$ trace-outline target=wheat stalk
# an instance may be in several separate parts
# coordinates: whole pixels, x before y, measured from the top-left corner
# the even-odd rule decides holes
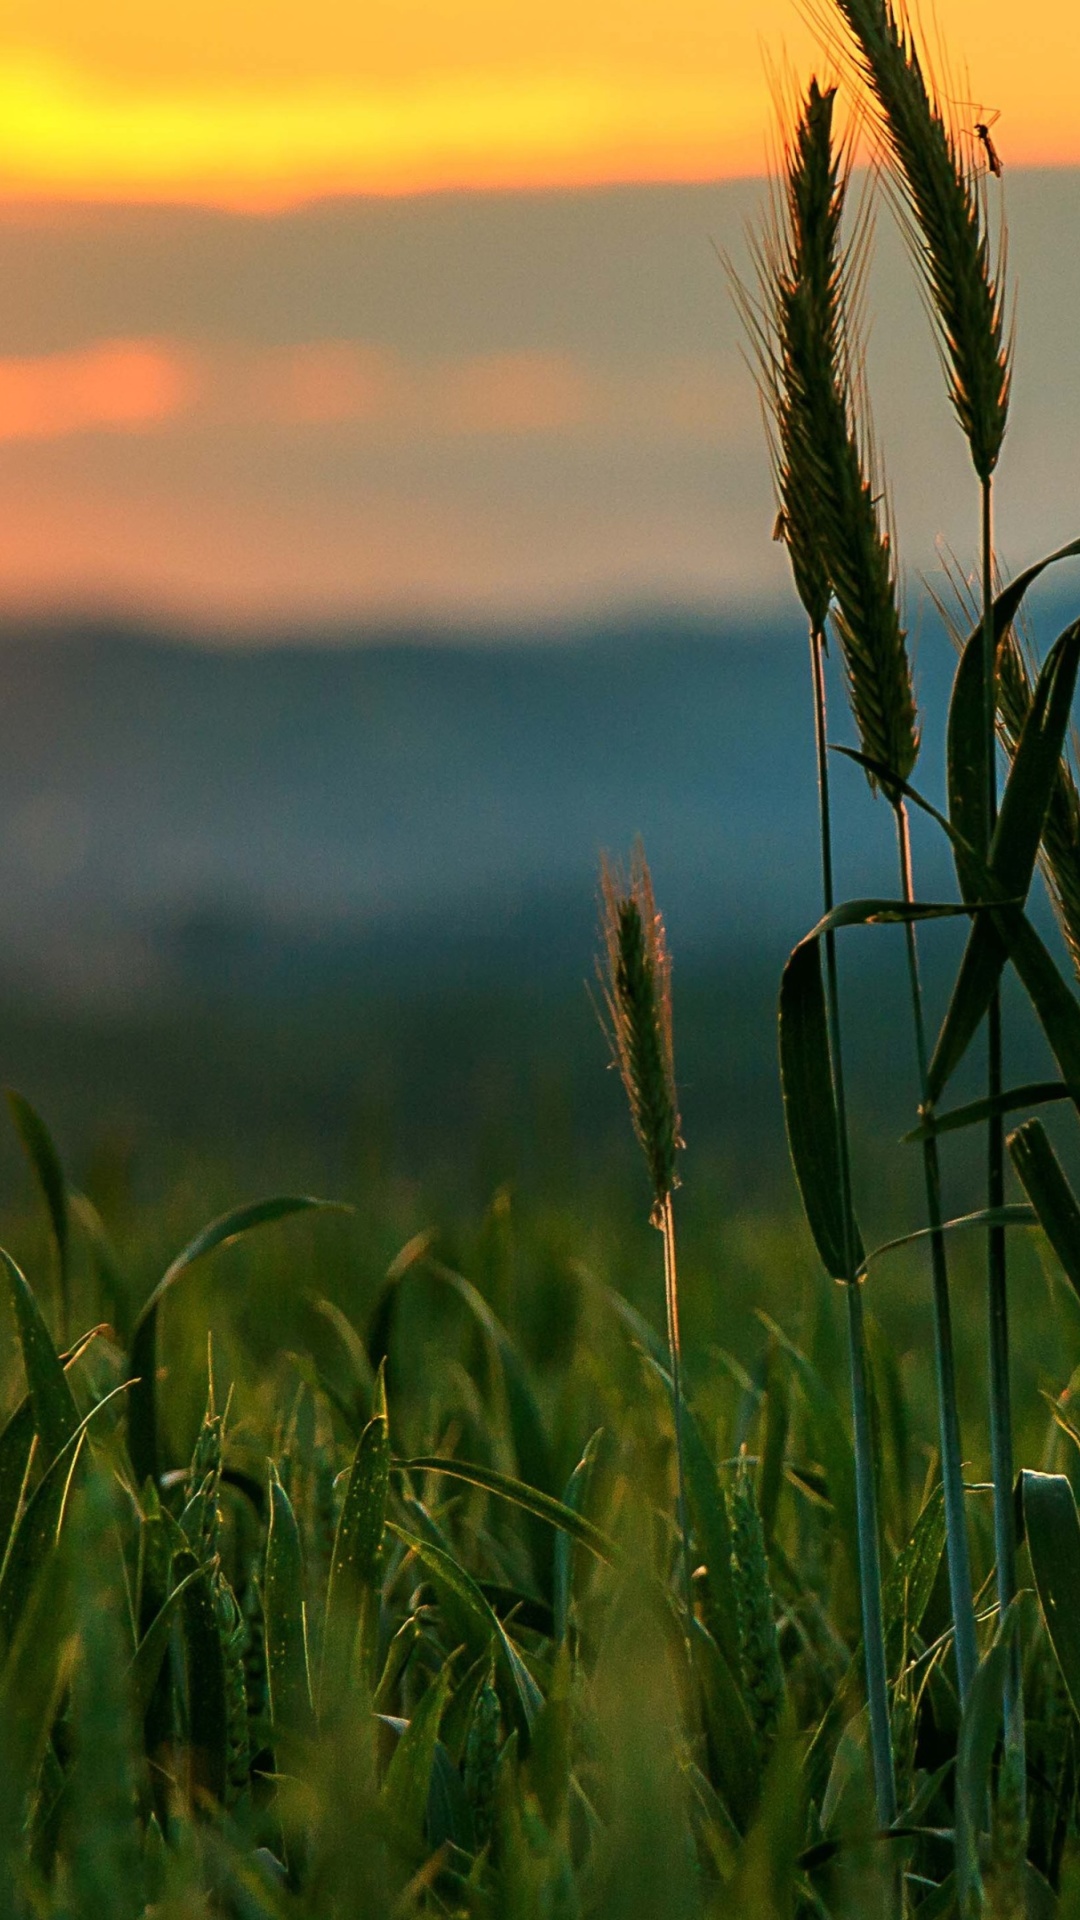
[[[652,1191],[651,1222],[663,1235],[666,1315],[674,1418],[682,1583],[688,1631],[693,1612],[683,1421],[682,1365],[673,1192],[678,1184],[676,1156],[682,1142],[675,1083],[670,958],[663,921],[657,909],[648,865],[640,842],[635,846],[628,877],[603,858],[600,883],[602,946],[598,969],[608,1020],[608,1037],[628,1098],[634,1129],[646,1159]]]
[[[843,245],[842,224],[848,180],[847,152],[833,142],[834,89],[822,90],[814,77],[796,115],[794,132],[782,137],[783,185],[764,243],[757,246],[759,299],[740,301],[750,327],[772,426],[771,445],[780,512],[777,531],[785,540],[797,590],[809,621],[819,799],[823,908],[827,914],[834,905],[833,868],[824,665],[826,621],[833,595],[829,504],[836,490],[831,473],[823,475],[818,436],[822,416],[827,416],[829,441],[847,448],[853,440],[845,397],[850,383],[849,328],[862,234],[851,249]],[[855,1284],[846,1288],[856,1477],[860,1598],[877,1807],[883,1827],[895,1819],[896,1797],[883,1626],[875,1456],[861,1290]],[[836,1106],[841,1197],[851,1272],[855,1272],[855,1236],[835,937],[830,931],[825,941],[830,1056]],[[893,763],[896,743],[883,731],[872,735],[875,748]],[[913,744],[900,742],[903,759]],[[857,648],[848,669],[859,662]]]

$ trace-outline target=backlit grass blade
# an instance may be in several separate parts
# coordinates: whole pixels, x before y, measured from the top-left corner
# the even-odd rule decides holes
[[[982,1879],[979,1857],[979,1838],[985,1826],[993,1756],[1001,1724],[1003,1694],[1010,1645],[1018,1625],[1018,1601],[1013,1601],[1002,1619],[997,1635],[977,1667],[964,1710],[957,1745],[955,1828],[957,1888],[961,1915],[976,1915],[982,1911]]]
[[[55,1547],[65,1516],[68,1496],[88,1427],[95,1418],[129,1387],[124,1382],[98,1401],[78,1426],[45,1473],[21,1513],[0,1574],[0,1652],[12,1639],[27,1601],[44,1564]]]
[[[197,1563],[188,1567],[187,1571],[172,1588],[140,1640],[133,1656],[130,1669],[130,1681],[134,1703],[141,1718],[149,1711],[170,1640],[179,1605],[192,1582],[201,1576],[204,1571]]]
[[[61,1161],[53,1139],[43,1119],[23,1095],[10,1087],[5,1090],[12,1121],[24,1151],[40,1187],[48,1214],[56,1249],[59,1286],[61,1339],[66,1341],[69,1332],[70,1312],[70,1241],[68,1189]]]
[[[0,1431],[0,1565],[1,1569],[26,1490],[36,1432],[35,1414],[31,1398],[28,1393],[17,1405]],[[65,1372],[74,1365],[101,1329],[94,1329],[83,1337],[70,1352],[59,1357]]]
[[[818,1370],[807,1356],[767,1314],[759,1312],[758,1317],[774,1339],[778,1350],[792,1367],[809,1415],[816,1453],[825,1469],[829,1496],[835,1511],[838,1529],[853,1569],[858,1565],[857,1539],[858,1535],[855,1464],[852,1444],[837,1402]]]
[[[1042,1081],[1007,1089],[993,1099],[983,1098],[942,1113],[937,1112],[902,1137],[905,1144],[916,1143],[927,1137],[964,1129],[980,1124],[993,1114],[1003,1115],[1067,1099],[1080,1103],[1080,1087],[1072,1087],[1061,1081]]]
[[[910,1538],[895,1559],[884,1584],[883,1601],[886,1641],[891,1665],[894,1669],[920,1628],[933,1591],[946,1541],[943,1490],[939,1482],[933,1489],[918,1516]]]
[[[553,1619],[555,1641],[561,1645],[568,1631],[573,1587],[574,1561],[572,1536],[560,1531],[556,1537],[553,1558]],[[586,1444],[581,1457],[570,1476],[562,1496],[562,1504],[580,1515],[589,1498],[604,1430],[598,1428]]]
[[[194,1555],[186,1548],[177,1553],[173,1572],[183,1591],[181,1599],[187,1688],[187,1786],[193,1810],[207,1814],[225,1802],[228,1784],[229,1730],[225,1657],[215,1604],[213,1568],[200,1566]]]
[[[32,1404],[28,1394],[17,1406],[0,1432],[0,1570],[3,1565],[12,1533],[26,1493],[32,1453],[34,1447],[36,1431]]]
[[[421,1698],[393,1753],[380,1795],[382,1805],[396,1828],[414,1844],[422,1837],[440,1723],[452,1683],[452,1668],[448,1661]]]
[[[981,618],[964,644],[954,681],[949,710],[947,737],[947,770],[950,818],[953,825],[977,853],[985,856],[988,846],[986,795],[989,779],[987,760],[989,745],[986,721],[988,704],[984,679],[985,643],[983,622]],[[1080,540],[1075,540],[1024,570],[995,597],[991,614],[995,649],[1018,614],[1028,589],[1046,569],[1066,559],[1080,557]],[[966,898],[972,891],[969,873],[961,854],[957,857],[957,874]]]
[[[140,1311],[134,1325],[130,1349],[131,1369],[137,1380],[131,1391],[128,1414],[128,1446],[138,1485],[150,1478],[157,1484],[160,1473],[157,1440],[157,1318],[163,1300],[174,1285],[193,1265],[257,1228],[304,1212],[347,1209],[344,1204],[305,1196],[275,1197],[242,1206],[210,1222],[174,1259]]]
[[[11,1543],[0,1580],[0,1652],[10,1645],[36,1581],[55,1550],[68,1502],[69,1491],[85,1438],[85,1429],[81,1429],[72,1441],[57,1457],[39,1483],[23,1511]]]
[[[850,1252],[842,1193],[838,1122],[832,1071],[824,982],[819,943],[812,938],[795,947],[784,969],[779,1000],[779,1045],[785,1119],[791,1157],[810,1229],[824,1267],[832,1278],[854,1280],[863,1249],[856,1230],[856,1245]]]
[[[739,1645],[736,1596],[731,1572],[732,1536],[727,1506],[718,1473],[694,1413],[686,1408],[685,1443],[687,1478],[697,1551],[705,1566],[706,1592],[705,1617],[711,1633],[733,1673],[739,1672]]]
[[[511,1477],[480,1465],[437,1456],[418,1456],[392,1462],[393,1471],[428,1471],[460,1480],[494,1494],[536,1518],[544,1521],[563,1532],[607,1563],[612,1564],[618,1557],[618,1548],[602,1531],[562,1502]]]
[[[1068,728],[1080,657],[1080,623],[1075,623],[1059,637],[1044,663],[1008,778],[988,856],[989,870],[1005,897],[1024,899],[1031,883],[1047,809],[1059,772],[1060,758]],[[974,925],[929,1069],[928,1095],[935,1102],[967,1049],[990,1004],[1009,950],[996,916],[984,915]],[[969,868],[966,885],[974,879]]]
[[[864,1271],[886,1254],[924,1241],[938,1233],[948,1233],[988,1227],[1031,1227],[1039,1224],[1034,1207],[1021,1203],[1010,1203],[1000,1208],[984,1208],[943,1221],[933,1227],[916,1229],[895,1237],[875,1247],[864,1258],[863,1267]]]
[[[707,1630],[695,1619],[691,1633],[692,1657],[702,1696],[710,1755],[717,1785],[738,1831],[745,1832],[752,1818],[760,1789],[761,1755],[743,1693],[738,1667],[732,1668]]]
[[[28,1806],[40,1775],[41,1765],[60,1698],[68,1679],[75,1651],[70,1615],[70,1598],[73,1570],[65,1552],[55,1552],[45,1560],[0,1674],[0,1746],[4,1755],[0,1775],[0,1912],[10,1916],[26,1911],[21,1898],[26,1879],[24,1852]]]
[[[390,1530],[408,1547],[429,1575],[443,1604],[450,1606],[452,1630],[466,1640],[476,1656],[493,1647],[521,1735],[526,1739],[542,1703],[542,1695],[500,1620],[472,1578],[449,1553],[391,1523]]]
[[[263,1592],[266,1659],[271,1719],[275,1736],[286,1744],[311,1736],[315,1723],[310,1684],[304,1598],[306,1588],[301,1540],[293,1509],[272,1462],[269,1475],[269,1501],[270,1513]]]
[[[1025,1123],[1009,1137],[1007,1144],[1015,1169],[1031,1201],[1038,1219],[1075,1291],[1080,1295],[1080,1208],[1042,1124],[1034,1119]]]
[[[4,1250],[0,1248],[0,1264],[5,1275],[17,1325],[27,1384],[40,1443],[43,1468],[47,1468],[63,1449],[79,1426],[79,1414],[62,1365],[31,1288],[17,1265]]]
[[[1025,1469],[1020,1475],[1024,1520],[1030,1558],[1044,1622],[1074,1711],[1080,1713],[1080,1522],[1071,1485],[1065,1475],[1043,1473]]]
[[[351,1466],[335,1538],[327,1593],[319,1692],[319,1715],[336,1712],[349,1697],[357,1662],[368,1692],[375,1690],[381,1560],[390,1466],[390,1445],[381,1374],[376,1389],[376,1411],[361,1436]]]

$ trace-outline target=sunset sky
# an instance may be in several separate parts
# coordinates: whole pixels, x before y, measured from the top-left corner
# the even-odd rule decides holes
[[[792,0],[529,0],[410,0],[364,8],[333,0],[198,0],[152,8],[124,0],[6,0],[0,9],[0,600],[10,605],[109,608],[223,624],[405,616],[555,614],[648,598],[705,601],[779,590],[782,574],[767,539],[770,497],[756,404],[716,252],[739,252],[772,127],[769,68],[828,66]],[[948,84],[960,122],[997,108],[1016,261],[1034,282],[1022,297],[1018,392],[1029,422],[1014,429],[1018,541],[1072,475],[1080,367],[1058,302],[1076,300],[1079,31],[1066,0],[1030,0],[1020,36],[1005,0],[940,0],[939,21],[952,62]],[[915,516],[910,552],[920,566],[939,533],[964,542],[964,508],[928,506],[921,465],[956,459],[930,348],[886,219],[875,334],[883,443]],[[1066,466],[1048,465],[1040,421]],[[1055,353],[1061,365],[1056,399],[1046,389]]]
[[[395,0],[377,7],[331,0],[192,0],[152,8],[117,0],[7,0],[0,16],[0,178],[7,191],[102,197],[187,198],[245,204],[276,204],[319,192],[391,193],[458,186],[530,186],[622,180],[699,180],[760,171],[768,103],[764,58],[788,52],[799,67],[813,54],[815,41],[790,0],[487,0]],[[1003,107],[1003,136],[1015,164],[1057,164],[1080,159],[1076,89],[1076,15],[1070,0],[1032,0],[1018,34],[1016,6],[1003,0],[941,0],[940,16],[951,50],[962,50],[979,103]]]

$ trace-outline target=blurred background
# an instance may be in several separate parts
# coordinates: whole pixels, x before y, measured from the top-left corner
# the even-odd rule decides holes
[[[139,13],[121,0],[9,0],[0,20],[0,1071],[46,1111],[77,1175],[104,1201],[209,1164],[220,1187],[346,1182],[398,1193],[406,1222],[423,1191],[481,1204],[504,1183],[579,1205],[632,1174],[632,1144],[591,1001],[597,856],[644,838],[676,956],[676,1035],[691,1170],[719,1206],[791,1204],[775,1073],[774,997],[785,952],[817,914],[815,798],[805,639],[778,546],[764,432],[726,269],[749,273],[746,230],[765,206],[773,68],[831,70],[795,10],[776,0],[736,9],[686,0],[499,8],[483,0],[412,0],[360,13],[336,0],[206,0]],[[995,111],[1017,299],[1016,396],[998,496],[1002,562],[1012,569],[1074,534],[1080,460],[1080,186],[1069,16],[1060,0],[1032,0],[1020,46],[1003,0],[942,0],[940,27],[973,76],[948,82],[960,122]],[[932,608],[946,554],[964,571],[975,549],[976,504],[903,243],[882,211],[868,295],[868,358],[878,440],[894,498],[926,732],[921,784],[937,796],[952,647]],[[881,983],[900,959],[892,932],[850,939],[852,1047],[862,1112],[879,1117]],[[894,891],[889,821],[852,768],[836,769],[842,888]],[[948,860],[922,836],[922,893],[949,888]],[[1038,631],[1062,624],[1068,588],[1057,582],[1037,605]],[[936,934],[930,980],[943,980],[950,935]],[[911,1111],[901,1066],[892,1134]],[[834,735],[848,737],[836,685]]]

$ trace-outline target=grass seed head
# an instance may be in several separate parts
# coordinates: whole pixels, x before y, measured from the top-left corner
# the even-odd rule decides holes
[[[833,135],[834,92],[811,81],[792,134],[786,139],[782,230],[769,238],[761,252],[762,313],[758,342],[775,425],[775,455],[784,529],[798,590],[815,631],[821,632],[830,603],[863,752],[903,781],[910,774],[918,753],[919,731],[906,638],[900,615],[892,541],[882,516],[865,446],[870,438],[857,409],[858,356],[851,347],[851,263],[840,240],[847,172]]]
[[[770,1579],[763,1529],[753,1478],[744,1451],[739,1462],[731,1500],[732,1573],[736,1596],[738,1632],[744,1685],[744,1696],[763,1755],[767,1755],[775,1741],[785,1698],[785,1686],[776,1627],[776,1610]]]
[[[682,1144],[674,1074],[670,960],[662,918],[656,908],[649,869],[640,843],[632,856],[629,877],[603,859],[600,886],[602,950],[597,964],[608,1018],[606,1024],[614,1059],[626,1089],[634,1128],[647,1160],[653,1196],[653,1222],[660,1225],[665,1203],[677,1184],[676,1155]]]
[[[984,198],[926,76],[910,25],[888,0],[835,0],[856,42],[858,65],[877,107],[888,151],[899,176],[913,244],[937,322],[953,407],[967,440],[979,480],[987,481],[997,465],[1007,420],[1010,385],[1010,364],[1000,272],[992,260]]]
[[[802,353],[809,337],[816,343],[838,390],[841,383],[842,339],[841,285],[843,258],[840,232],[846,189],[846,172],[834,148],[831,134],[835,89],[821,90],[814,78],[792,139],[786,143],[782,232],[776,237],[770,271],[765,272],[773,341],[768,378],[775,425],[775,475],[781,506],[780,527],[787,546],[797,592],[815,633],[823,630],[831,597],[822,535],[812,419],[806,402],[814,376]],[[807,327],[799,310],[805,303],[813,312],[812,326]]]

